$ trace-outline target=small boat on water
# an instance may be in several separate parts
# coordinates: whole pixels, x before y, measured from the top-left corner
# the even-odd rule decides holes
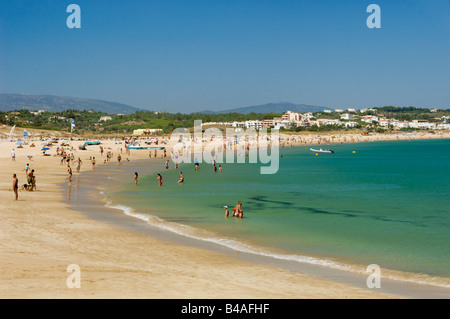
[[[317,153],[334,153],[334,151],[330,150],[331,149],[325,150],[324,150],[321,148],[318,150],[310,148],[311,151]]]

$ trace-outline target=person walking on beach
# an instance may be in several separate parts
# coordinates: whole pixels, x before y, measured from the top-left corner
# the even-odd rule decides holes
[[[13,189],[15,196],[15,201],[19,200],[18,199],[18,179],[16,175],[17,174],[13,174]]]
[[[92,163],[92,168],[95,169],[95,157],[93,157],[91,161]]]
[[[118,162],[119,166],[121,161],[121,156],[119,153],[117,157]]]
[[[11,151],[11,157],[13,162],[15,162],[15,151],[13,148]]]
[[[138,174],[139,173],[135,172],[134,180],[136,187],[138,183]]]
[[[30,189],[28,190],[32,191],[36,189],[35,177],[34,173],[34,169],[32,169],[30,173],[28,175],[28,184],[30,187]]]
[[[77,161],[77,169],[76,167],[77,172],[80,172],[81,165],[82,161],[81,162],[80,156]]]
[[[72,170],[70,166],[68,166],[68,172],[69,178],[69,182],[72,183]]]

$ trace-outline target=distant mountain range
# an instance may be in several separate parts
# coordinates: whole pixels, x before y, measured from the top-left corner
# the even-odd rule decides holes
[[[327,107],[313,105],[299,104],[295,104],[287,102],[280,102],[278,103],[269,103],[262,105],[250,106],[246,107],[242,107],[220,111],[216,111],[206,110],[198,113],[213,114],[230,113],[234,112],[237,113],[248,114],[253,112],[258,113],[285,113],[286,111],[301,112],[301,113],[308,112],[317,112],[327,110],[332,110],[331,108]]]
[[[123,104],[93,99],[88,99],[72,97],[64,97],[48,95],[34,95],[12,94],[0,94],[0,111],[8,111],[24,109],[30,110],[43,110],[49,112],[60,112],[70,109],[81,110],[91,110],[99,112],[104,112],[110,114],[131,114],[137,111],[143,111],[145,110]]]
[[[49,112],[60,112],[70,109],[81,110],[90,110],[112,114],[131,114],[137,111],[147,111],[142,109],[124,104],[94,99],[88,99],[73,97],[65,97],[49,95],[2,94],[1,94],[0,95],[0,111],[8,111],[24,109],[32,111],[43,110]],[[330,108],[321,106],[301,104],[295,104],[287,102],[281,102],[279,103],[270,103],[262,105],[251,106],[229,109],[221,111],[216,111],[206,110],[198,113],[212,114],[233,113],[237,113],[248,114],[252,112],[259,113],[283,113],[289,110],[296,112],[313,112],[322,111]]]

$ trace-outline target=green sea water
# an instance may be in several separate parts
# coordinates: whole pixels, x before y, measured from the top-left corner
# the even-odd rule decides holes
[[[138,214],[155,216],[178,225],[200,230],[207,230],[210,236],[220,240],[225,244],[229,241],[245,243],[249,247],[266,247],[281,254],[312,256],[358,264],[375,264],[390,269],[442,277],[450,277],[449,249],[450,237],[450,140],[427,140],[361,143],[330,146],[335,154],[315,154],[305,147],[280,148],[280,170],[274,175],[260,175],[260,164],[232,164],[222,163],[223,173],[214,172],[210,163],[202,163],[196,173],[193,164],[182,164],[176,171],[171,163],[168,171],[162,163],[160,173],[165,181],[162,187],[157,186],[156,174],[140,174],[139,185],[127,184],[111,196],[113,203],[130,207]],[[242,200],[245,219],[225,218],[223,206],[232,207]],[[185,180],[184,185],[178,185],[179,171],[183,172]]]

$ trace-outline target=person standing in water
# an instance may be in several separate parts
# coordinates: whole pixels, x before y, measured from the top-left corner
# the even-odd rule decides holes
[[[68,170],[69,180],[70,184],[72,181],[72,170],[70,166],[68,166]]]
[[[196,157],[194,162],[195,164],[195,170],[198,171],[199,169],[199,162]]]
[[[77,172],[80,172],[81,164],[82,162],[80,157],[79,156],[77,162],[76,160],[77,164],[77,169],[76,167]]]
[[[157,180],[158,179],[159,186],[162,186],[163,182],[162,177],[158,172]]]
[[[134,180],[136,187],[138,183],[138,174],[139,173],[135,172]]]
[[[179,173],[180,177],[180,178],[178,182],[180,184],[182,184],[184,181],[184,177],[181,171],[180,174]]]
[[[242,201],[239,201],[237,205],[233,208],[233,211],[232,216],[235,217],[243,218]],[[225,213],[225,217],[228,217],[229,215],[229,213],[228,206],[224,206]]]

